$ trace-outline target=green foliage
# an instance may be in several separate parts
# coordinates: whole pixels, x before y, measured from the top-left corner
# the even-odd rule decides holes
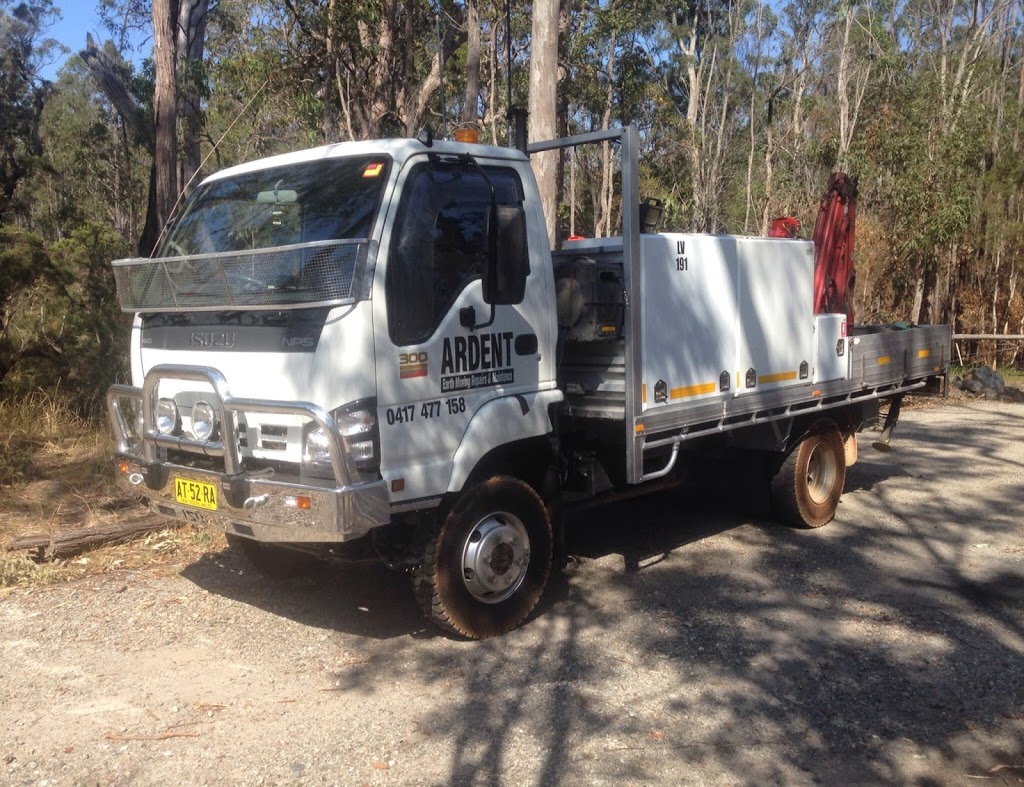
[[[0,222],[19,206],[15,202],[17,188],[35,167],[42,152],[38,131],[39,119],[51,91],[50,83],[38,77],[39,66],[60,46],[54,40],[42,38],[44,31],[58,15],[50,0],[30,0],[16,3],[11,0],[0,0]]]
[[[1016,5],[979,26],[995,3],[952,0],[940,16],[920,2],[841,4],[831,0],[794,0],[781,5],[752,0],[695,0],[686,3],[613,1],[563,4],[559,65],[560,120],[568,134],[631,123],[642,131],[641,194],[664,199],[664,229],[758,232],[764,216],[797,215],[808,236],[830,171],[842,168],[861,178],[858,299],[871,317],[950,320],[961,330],[1024,331],[1024,138],[1022,12]],[[126,319],[115,306],[108,262],[134,247],[143,226],[151,160],[77,58],[69,60],[54,86],[38,80],[38,63],[52,45],[43,36],[54,11],[50,0],[0,1],[0,224],[6,223],[0,236],[0,384],[6,396],[40,388],[74,390],[76,409],[95,409],[105,384],[125,370]],[[220,0],[211,4],[204,61],[181,63],[178,89],[201,97],[205,174],[235,163],[338,139],[406,132],[407,122],[442,126],[438,86],[426,81],[439,53],[434,11],[441,13],[448,120],[457,117],[465,99],[465,3],[454,0],[431,4],[392,2]],[[617,230],[622,204],[605,205],[602,184],[620,182],[614,155],[608,171],[600,148],[590,147],[565,160],[559,234],[567,234],[571,215],[578,234]],[[479,0],[483,47],[479,105],[484,138],[504,141],[506,101],[504,2]],[[123,53],[130,38],[149,31],[151,8],[142,0],[100,0],[100,15]],[[526,105],[530,25],[529,5],[512,4],[513,103]],[[152,110],[153,63],[136,72],[124,61],[121,75],[138,104]]]
[[[0,301],[5,319],[0,329],[0,389],[8,396],[19,397],[35,390],[61,390],[67,402],[79,413],[98,412],[106,387],[126,373],[126,337],[131,322],[119,312],[109,260],[127,254],[126,242],[114,230],[102,225],[88,224],[74,230],[69,237],[47,248],[37,235],[12,228],[0,228]]]
[[[0,385],[6,386],[9,374],[26,359],[51,354],[55,349],[47,336],[23,330],[23,325],[34,320],[36,294],[50,288],[59,278],[41,238],[32,233],[0,225]]]
[[[66,281],[63,299],[70,311],[67,315],[67,329],[61,346],[63,363],[57,368],[63,386],[75,410],[82,413],[96,413],[101,409],[106,389],[112,383],[126,380],[128,369],[128,337],[132,317],[121,312],[116,297],[116,288],[110,261],[130,255],[130,248],[123,237],[106,225],[92,223],[78,227],[69,237],[53,245],[54,262]]]
[[[40,138],[43,145],[42,167],[26,183],[34,198],[31,215],[34,229],[50,242],[66,237],[76,228],[88,223],[99,223],[115,228],[127,243],[134,244],[142,229],[150,166],[149,155],[127,130],[114,109],[99,90],[81,59],[73,55],[62,70],[53,95],[47,104],[40,121]],[[129,67],[125,63],[125,76],[130,79]]]

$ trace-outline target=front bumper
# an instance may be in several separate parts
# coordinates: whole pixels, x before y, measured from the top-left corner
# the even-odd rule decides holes
[[[148,373],[143,388],[114,385],[107,392],[108,411],[117,444],[115,456],[119,484],[130,493],[145,497],[153,511],[265,542],[324,543],[351,541],[390,521],[390,503],[385,481],[350,482],[342,446],[333,418],[320,407],[306,402],[285,402],[232,398],[222,375],[210,367],[156,366]],[[235,412],[264,412],[297,414],[317,423],[329,433],[333,479],[308,478],[246,471],[235,429]],[[220,407],[221,440],[202,442],[158,434],[154,416],[159,379],[189,380],[207,383],[212,387]],[[176,478],[214,485],[217,489],[216,511],[180,503],[174,491]],[[223,470],[202,469],[168,461],[168,449],[218,460]],[[124,402],[133,400],[141,409],[141,426],[134,424]]]
[[[147,467],[134,456],[117,454],[119,484],[127,491],[146,498],[152,510],[162,514],[265,542],[322,543],[351,541],[390,521],[390,507],[384,481],[338,487],[330,486],[321,487],[295,481],[246,477],[230,479],[223,474],[211,473],[165,463]],[[211,483],[218,487],[219,509],[210,511],[177,502],[175,495],[175,478]],[[308,507],[299,507],[299,500],[308,500]]]

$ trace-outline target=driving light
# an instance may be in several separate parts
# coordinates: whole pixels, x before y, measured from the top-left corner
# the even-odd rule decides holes
[[[216,412],[214,408],[210,403],[200,400],[193,407],[191,421],[191,429],[194,436],[200,440],[209,440],[213,435],[217,427]]]
[[[304,464],[317,465],[330,465],[330,454],[328,434],[322,427],[315,425],[305,433],[302,460]]]
[[[177,428],[179,424],[179,415],[177,407],[173,399],[167,398],[161,398],[158,402],[156,410],[156,423],[157,429],[160,434],[168,435],[173,433]]]

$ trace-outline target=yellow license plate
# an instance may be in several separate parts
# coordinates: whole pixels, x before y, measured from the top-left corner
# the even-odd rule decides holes
[[[213,484],[180,478],[175,478],[175,496],[177,502],[186,505],[214,511],[218,510],[217,486]]]

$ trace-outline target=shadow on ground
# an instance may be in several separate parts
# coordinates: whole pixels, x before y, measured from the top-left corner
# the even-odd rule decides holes
[[[978,499],[979,480],[1022,465],[1022,450],[1013,444],[1023,408],[995,421],[1006,433],[901,427],[902,446],[892,455],[867,457],[851,470],[837,522],[820,531],[789,530],[754,519],[721,490],[678,491],[589,511],[569,528],[569,549],[580,557],[527,626],[498,640],[467,644],[437,638],[421,622],[405,578],[379,567],[331,569],[299,582],[267,585],[229,553],[210,556],[185,570],[185,576],[204,588],[310,625],[371,638],[422,637],[431,640],[338,673],[338,685],[356,692],[394,674],[411,673],[446,698],[431,720],[431,733],[454,745],[448,769],[450,783],[664,782],[670,772],[682,781],[952,784],[973,777],[997,783],[1024,779],[1024,589],[1019,558],[1024,499],[1018,484],[996,484]],[[526,736],[545,752],[537,769],[516,772],[515,752]],[[980,561],[997,544],[1005,544],[999,560]]]

